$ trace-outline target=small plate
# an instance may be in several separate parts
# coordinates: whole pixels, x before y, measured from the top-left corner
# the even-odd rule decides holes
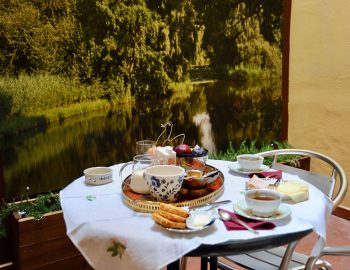
[[[210,223],[202,227],[194,228],[179,229],[171,228],[167,228],[161,227],[169,231],[181,233],[192,233],[200,231],[207,229],[213,225],[215,221],[215,219],[213,219]]]
[[[290,207],[284,204],[281,204],[279,208],[275,211],[273,215],[269,217],[260,217],[253,215],[250,209],[246,204],[245,200],[240,200],[234,204],[234,210],[237,214],[247,218],[263,221],[270,221],[279,220],[287,217],[291,214],[291,210]]]
[[[205,210],[201,210],[197,210],[191,211],[190,215],[186,220],[187,229],[184,229],[164,228],[169,231],[183,233],[191,233],[201,231],[206,229],[213,225],[217,217],[215,210],[211,210],[207,211]],[[208,222],[206,225],[202,226],[195,226],[194,224],[194,220],[196,216],[205,220],[206,220],[207,218]]]
[[[238,173],[247,175],[253,173],[263,172],[269,170],[269,168],[268,166],[263,164],[260,168],[259,170],[253,171],[248,171],[243,169],[239,166],[237,161],[233,162],[228,165],[229,169],[233,171]]]

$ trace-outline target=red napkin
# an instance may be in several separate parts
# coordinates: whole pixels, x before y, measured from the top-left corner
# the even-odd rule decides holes
[[[282,170],[278,170],[276,171],[268,171],[264,172],[254,173],[249,174],[249,177],[253,177],[255,175],[260,178],[265,178],[267,177],[271,178],[280,179],[282,178]]]
[[[259,221],[243,217],[234,213],[222,209],[218,209],[228,213],[232,216],[236,216],[237,217],[248,224],[248,225],[254,229],[259,230],[269,230],[275,228],[276,226],[274,223],[265,221]],[[230,220],[231,221],[223,221],[225,226],[227,230],[247,230],[246,228],[239,224],[235,222]]]

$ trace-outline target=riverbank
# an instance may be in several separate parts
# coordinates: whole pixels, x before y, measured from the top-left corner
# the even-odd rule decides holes
[[[56,122],[60,122],[73,117],[86,114],[97,111],[105,111],[112,110],[116,107],[126,106],[133,103],[134,99],[128,91],[120,95],[116,95],[112,98],[108,98],[108,90],[104,89],[102,84],[94,83],[90,85],[85,85],[78,82],[57,76],[47,75],[37,75],[33,76],[25,75],[21,75],[17,78],[11,77],[0,77],[0,138],[17,134],[22,131],[38,127],[46,126]]]
[[[61,122],[69,118],[101,110],[109,110],[117,106],[123,106],[126,104],[134,104],[136,97],[131,94],[131,90],[120,85],[120,88],[114,89],[102,84],[97,81],[90,84],[83,84],[77,81],[55,75],[44,74],[30,75],[22,74],[17,77],[4,76],[0,77],[0,138],[17,134],[22,131],[41,126],[46,126],[52,123]],[[186,81],[180,82],[169,82],[166,93],[158,93],[154,98],[170,97],[170,100],[175,100],[184,99],[192,93],[194,85],[213,83],[218,81],[219,75],[208,65],[196,66],[189,70],[189,77]],[[242,85],[247,89],[258,84],[277,79],[269,76],[267,71],[249,67],[245,68],[241,67],[239,71],[244,73],[241,79],[234,83]],[[146,94],[142,98],[153,98]]]
[[[78,104],[73,104],[62,107],[55,108],[42,111],[36,114],[32,114],[15,116],[1,122],[0,131],[0,138],[14,135],[23,131],[33,129],[33,128],[46,126],[51,124],[61,122],[74,117],[87,114],[98,111],[104,111],[113,110],[113,108],[123,106],[121,107],[129,106],[134,102],[128,99],[124,99],[126,100],[115,102],[110,102],[106,100],[99,100],[82,102]]]
[[[133,105],[136,99],[129,92],[110,98],[106,98],[106,89],[97,83],[92,85],[83,85],[67,79],[55,76],[47,75],[32,76],[22,75],[17,79],[5,77],[0,77],[0,139],[4,137],[13,135],[22,131],[63,121],[69,118],[98,111],[105,111],[112,110],[116,107],[121,107]],[[186,98],[193,90],[193,85],[207,83],[216,81],[213,71],[209,74],[206,68],[204,72],[199,70],[196,72],[196,76],[187,81],[178,83],[169,83],[169,90],[173,99]]]

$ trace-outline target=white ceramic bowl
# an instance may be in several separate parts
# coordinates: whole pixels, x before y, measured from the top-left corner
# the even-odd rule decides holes
[[[113,181],[112,176],[112,169],[107,167],[92,167],[85,170],[84,171],[85,178],[85,182],[90,185],[101,185],[109,183]]]
[[[279,193],[275,191],[271,190],[250,190],[245,193],[245,200],[247,205],[251,210],[253,214],[253,215],[261,217],[267,217],[272,216],[274,212],[278,209],[281,203],[282,195]]]
[[[146,168],[144,172],[144,177],[148,184],[150,193],[157,201],[168,202],[173,202],[177,200],[180,194],[179,192],[181,188],[184,178],[185,174],[185,170],[180,166],[168,165],[157,165]]]
[[[250,154],[241,154],[243,155],[238,155],[237,158],[238,165],[244,170],[249,171],[254,171],[259,170],[263,163],[264,157],[258,155]]]

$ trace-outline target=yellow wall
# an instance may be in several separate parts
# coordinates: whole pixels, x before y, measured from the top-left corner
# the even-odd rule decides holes
[[[289,121],[288,140],[294,148],[305,148],[323,153],[332,157],[342,165],[350,182],[350,15],[350,0],[334,0],[330,1],[320,0],[311,0],[303,1],[292,1],[290,41],[289,108]],[[350,190],[342,204],[350,208]]]

